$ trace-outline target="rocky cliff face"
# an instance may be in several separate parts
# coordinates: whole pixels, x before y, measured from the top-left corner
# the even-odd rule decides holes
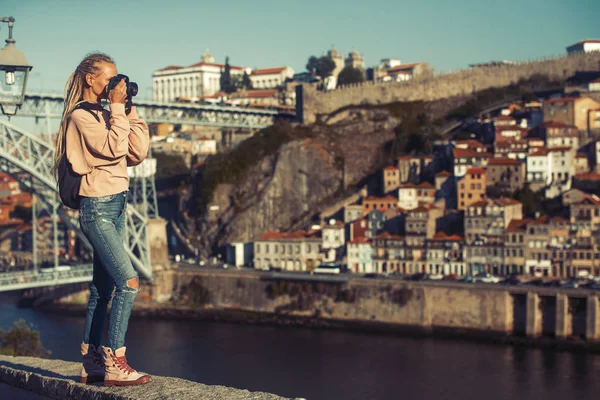
[[[350,110],[337,115],[327,123],[312,126],[313,136],[285,143],[275,154],[263,158],[258,164],[251,167],[242,181],[237,184],[221,184],[216,187],[209,207],[196,222],[196,237],[202,250],[206,255],[212,248],[236,241],[250,241],[266,231],[286,231],[302,227],[324,207],[333,202],[336,198],[382,165],[382,146],[394,138],[394,128],[400,121],[388,112],[380,110]]]

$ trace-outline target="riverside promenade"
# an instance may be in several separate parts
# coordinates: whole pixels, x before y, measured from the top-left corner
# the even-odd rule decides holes
[[[193,399],[215,400],[219,399],[236,400],[280,400],[289,399],[274,394],[259,392],[253,392],[221,386],[206,385],[182,379],[169,377],[153,376],[153,381],[145,385],[133,387],[105,387],[100,384],[91,384],[87,385],[78,383],[81,364],[59,360],[21,357],[0,356],[0,398],[29,399],[35,400],[42,399],[83,399],[108,400]],[[304,400],[298,397],[293,400]]]

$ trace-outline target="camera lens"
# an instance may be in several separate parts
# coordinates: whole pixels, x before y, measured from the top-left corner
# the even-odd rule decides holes
[[[132,97],[137,95],[138,91],[138,86],[136,82],[130,82],[128,86],[128,97]]]

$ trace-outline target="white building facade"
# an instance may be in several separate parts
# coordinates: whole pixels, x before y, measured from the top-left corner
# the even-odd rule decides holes
[[[153,72],[153,101],[162,102],[174,102],[178,99],[183,97],[194,100],[198,100],[205,96],[210,96],[220,91],[220,76],[226,65],[215,63],[214,57],[206,51],[202,57],[201,62],[186,67],[178,66],[169,66]],[[250,71],[249,69],[237,66],[230,66],[230,71],[232,76],[243,75],[244,71]]]
[[[294,74],[294,70],[288,66],[283,67],[260,69],[252,70],[250,77],[253,89],[270,89],[277,88],[283,85],[288,78],[292,78]]]

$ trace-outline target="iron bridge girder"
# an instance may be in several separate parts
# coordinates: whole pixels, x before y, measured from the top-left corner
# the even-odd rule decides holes
[[[5,120],[0,120],[0,169],[14,177],[42,202],[44,208],[57,210],[62,222],[69,228],[73,230],[86,246],[91,249],[89,242],[79,227],[78,212],[63,206],[58,196],[58,190],[52,172],[54,153],[53,145],[37,136],[21,129]],[[127,237],[126,250],[135,268],[142,277],[152,280],[152,271],[147,227],[148,223],[147,218],[134,207],[127,207]],[[22,179],[27,175],[32,179]]]
[[[270,126],[278,119],[284,119],[291,120],[295,118],[295,112],[281,112],[270,110],[258,110],[232,106],[225,107],[221,106],[174,103],[164,103],[139,100],[135,100],[139,116],[149,123],[164,123],[235,128],[260,129]],[[25,101],[19,112],[19,116],[29,117],[62,118],[63,104],[63,95],[56,94],[28,93],[25,97]]]

